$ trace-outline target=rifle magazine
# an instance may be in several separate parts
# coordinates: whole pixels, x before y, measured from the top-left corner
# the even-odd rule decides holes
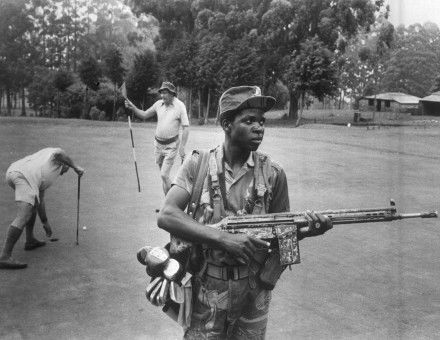
[[[277,237],[278,241],[280,258],[280,263],[282,266],[296,264],[300,263],[300,259],[299,246],[297,235],[297,225],[280,225],[275,227]]]

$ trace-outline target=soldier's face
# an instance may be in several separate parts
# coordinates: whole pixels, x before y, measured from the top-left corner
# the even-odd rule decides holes
[[[259,109],[245,109],[236,115],[233,121],[230,125],[230,132],[231,142],[235,145],[240,146],[248,151],[254,151],[258,149],[263,139],[264,134],[265,118],[263,110]]]

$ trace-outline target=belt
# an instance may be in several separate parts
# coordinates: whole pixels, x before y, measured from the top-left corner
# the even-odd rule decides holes
[[[165,145],[170,144],[176,141],[179,137],[179,135],[177,135],[168,139],[160,139],[156,136],[155,135],[155,140],[160,144]]]
[[[206,273],[207,275],[214,278],[219,279],[226,281],[231,280],[238,280],[249,277],[249,266],[219,266],[209,263],[207,264]]]

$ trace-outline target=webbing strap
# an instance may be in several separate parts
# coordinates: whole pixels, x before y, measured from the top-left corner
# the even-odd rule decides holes
[[[213,222],[217,222],[221,219],[224,212],[224,207],[222,201],[222,195],[220,187],[218,169],[215,151],[210,153],[209,162],[210,188],[211,194],[213,213],[213,219],[212,217]]]
[[[191,217],[195,218],[196,213],[199,205],[204,183],[208,168],[208,163],[210,152],[203,150],[199,150],[199,157],[196,172],[196,177],[195,181],[193,185],[193,189],[191,194],[190,201],[188,205],[187,212]]]
[[[254,163],[254,185],[256,197],[255,204],[253,209],[252,214],[257,215],[263,213],[264,196],[267,190],[266,185],[263,174],[264,170],[263,168],[264,164],[260,158],[259,154],[255,152]]]

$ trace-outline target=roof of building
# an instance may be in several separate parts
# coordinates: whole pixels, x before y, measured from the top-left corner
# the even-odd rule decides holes
[[[385,93],[381,93],[376,95],[368,96],[364,96],[363,98],[367,99],[371,99],[388,100],[397,102],[401,104],[418,104],[418,103],[421,98],[411,95],[399,92],[389,92]]]
[[[438,102],[440,102],[440,90],[439,92],[435,92],[430,95],[423,98],[421,98],[421,101]]]

